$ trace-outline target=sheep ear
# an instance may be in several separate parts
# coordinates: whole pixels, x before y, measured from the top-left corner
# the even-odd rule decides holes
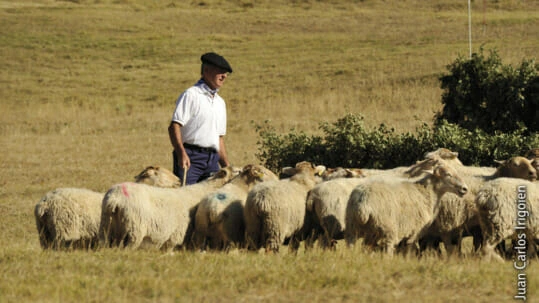
[[[347,177],[353,177],[351,178],[358,177],[363,177],[365,176],[361,170],[361,169],[358,168],[354,169],[348,169],[348,168],[344,170],[347,172]]]
[[[231,175],[231,169],[230,167],[226,167],[219,170],[219,171],[215,173],[214,178],[224,178],[229,175]]]
[[[442,176],[441,172],[441,168],[440,167],[436,167],[435,169],[434,167],[434,171],[433,169],[432,175],[436,177],[436,178],[440,178]]]
[[[326,167],[322,165],[319,165],[315,167],[315,175],[322,176],[322,175],[326,169]]]
[[[251,176],[255,178],[262,179],[264,178],[264,171],[257,167],[253,166],[252,165],[250,169],[251,175]]]
[[[242,174],[252,170],[253,169],[253,165],[251,164],[249,164],[247,165],[242,168],[240,173]]]
[[[494,160],[494,162],[500,165],[503,165],[507,162],[504,160]]]
[[[426,159],[418,162],[412,166],[406,171],[404,172],[409,175],[411,176],[409,177],[416,177],[422,174],[423,173],[428,172],[432,173],[434,167],[439,164],[439,160],[437,159],[432,158],[428,158]]]
[[[437,178],[441,178],[447,174],[448,174],[448,171],[446,167],[438,165],[433,170],[432,175],[436,177]]]
[[[435,175],[434,170],[430,169],[431,170],[429,170],[425,169],[421,170],[421,174],[417,174],[413,176],[417,176],[423,174],[424,174],[428,176],[433,175]]]
[[[257,170],[255,174],[258,179],[264,179],[265,174],[261,171],[259,171]]]
[[[293,167],[285,167],[281,169],[281,173],[287,175],[294,175],[296,173],[296,169]]]
[[[345,168],[346,176],[347,177],[357,177],[355,176],[361,175],[361,171],[357,172],[354,170],[347,168]]]
[[[149,166],[147,167],[137,175],[133,177],[137,183],[140,179],[149,177],[148,171],[154,169],[154,167],[153,166]]]

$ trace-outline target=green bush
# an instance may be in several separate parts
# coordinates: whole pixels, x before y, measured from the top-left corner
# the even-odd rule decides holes
[[[478,128],[490,134],[497,131],[510,132],[525,128],[530,132],[539,131],[539,66],[531,60],[524,60],[518,68],[502,64],[501,60],[496,51],[491,51],[489,57],[484,56],[482,49],[480,53],[474,53],[470,59],[460,57],[447,67],[450,73],[441,77],[441,87],[444,91],[442,98],[443,109],[436,117],[437,122],[444,120],[457,124],[467,129],[472,130]]]
[[[412,133],[397,134],[394,129],[382,124],[372,129],[366,129],[362,116],[349,114],[333,123],[323,123],[319,126],[324,136],[309,136],[304,133],[293,130],[286,135],[278,135],[268,122],[263,125],[255,125],[260,137],[257,157],[270,168],[275,170],[305,160],[323,164],[330,167],[348,167],[389,168],[399,166],[407,166],[422,158],[424,153],[442,147],[459,152],[459,158],[467,165],[493,166],[496,160],[524,154],[528,149],[539,146],[539,66],[532,61],[523,61],[518,68],[503,65],[497,53],[492,50],[487,58],[482,52],[473,54],[471,60],[460,57],[448,67],[450,74],[441,77],[441,86],[444,91],[442,97],[443,109],[435,118],[434,126],[430,127],[425,123]]]
[[[319,136],[309,136],[302,132],[297,132],[292,129],[289,134],[278,135],[268,121],[261,125],[254,125],[259,136],[257,157],[269,168],[275,171],[284,166],[292,166],[296,163],[304,160],[332,167],[392,168],[398,166],[407,166],[422,158],[425,152],[432,151],[440,147],[444,147],[459,153],[459,158],[464,164],[471,165],[494,166],[494,160],[505,159],[517,155],[521,155],[531,148],[539,146],[539,133],[525,134],[527,129],[521,128],[512,132],[504,133],[498,132],[491,134],[479,129],[469,130],[441,119],[435,126],[430,127],[425,123],[416,129],[414,133],[398,133],[382,124],[372,129],[366,129],[361,115],[349,114],[333,123],[321,123],[319,127],[325,135]]]

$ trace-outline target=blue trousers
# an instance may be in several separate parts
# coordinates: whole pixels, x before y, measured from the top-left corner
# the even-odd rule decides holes
[[[220,170],[219,161],[219,156],[216,152],[208,151],[201,151],[185,147],[185,150],[190,159],[191,165],[187,172],[185,185],[194,184],[206,179],[216,172]],[[183,181],[184,169],[179,166],[177,160],[178,158],[175,152],[173,150],[173,173]]]

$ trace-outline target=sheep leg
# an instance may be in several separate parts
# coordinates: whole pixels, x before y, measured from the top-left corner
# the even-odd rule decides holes
[[[275,222],[268,217],[264,217],[262,221],[262,236],[265,240],[265,246],[266,252],[270,252],[269,251],[277,253],[281,244],[284,243],[285,237],[284,235],[281,235],[281,226],[279,226],[278,222]]]
[[[196,231],[195,231],[193,239],[193,244],[195,249],[197,249],[201,251],[205,251],[207,247],[207,238],[202,232]]]
[[[440,247],[441,238],[437,236],[428,236],[424,237],[419,240],[420,250],[420,254],[421,254],[428,249],[433,250],[434,250],[437,256],[441,256],[442,255],[442,251]]]
[[[278,253],[279,251],[279,246],[280,248],[279,241],[278,241],[272,238],[268,238],[266,241],[265,250],[267,252],[271,252]]]
[[[294,235],[293,235],[290,240],[289,245],[289,250],[297,253],[298,249],[299,251],[300,244],[300,240],[298,236]]]
[[[453,256],[456,254],[460,254],[460,242],[461,237],[460,236],[461,233],[459,233],[456,246],[453,242],[452,234],[448,233],[444,233],[441,237],[443,242],[446,249],[447,255],[449,257]]]
[[[384,251],[388,256],[392,257],[394,254],[395,248],[398,244],[398,241],[387,235],[381,239],[380,244],[382,251]]]
[[[356,242],[359,237],[359,233],[355,230],[352,228],[346,228],[344,234],[345,241],[348,247],[351,248],[355,245]]]
[[[308,250],[313,248],[316,241],[317,240],[322,241],[320,240],[324,237],[323,236],[318,229],[314,229],[308,233],[307,234],[304,240],[305,244],[305,249]]]
[[[257,217],[251,214],[248,216],[246,216],[245,235],[245,244],[247,249],[252,251],[257,250],[261,247],[261,220]]]
[[[473,239],[473,248],[474,252],[478,252],[480,250],[482,242],[483,242],[483,234],[480,226],[478,225],[476,226],[474,226],[468,229],[468,231],[471,235]]]
[[[495,241],[489,241],[489,239],[485,237],[485,238],[482,244],[482,253],[483,257],[488,259],[493,258],[497,261],[503,262],[504,261],[503,257],[496,253],[495,248],[498,243]]]
[[[128,227],[125,232],[125,236],[123,239],[123,246],[126,248],[135,249],[141,246],[142,242],[143,242],[144,238],[143,234],[141,230],[138,230],[136,226],[128,226]]]

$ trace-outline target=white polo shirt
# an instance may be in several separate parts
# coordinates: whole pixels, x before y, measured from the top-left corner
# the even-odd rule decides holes
[[[226,134],[226,121],[227,121],[225,101],[218,95],[216,90],[212,91],[201,79],[193,86],[188,89],[180,95],[176,102],[176,106],[172,118],[172,122],[180,123],[182,136],[184,143],[193,144],[202,147],[210,147],[219,151],[219,137]]]

